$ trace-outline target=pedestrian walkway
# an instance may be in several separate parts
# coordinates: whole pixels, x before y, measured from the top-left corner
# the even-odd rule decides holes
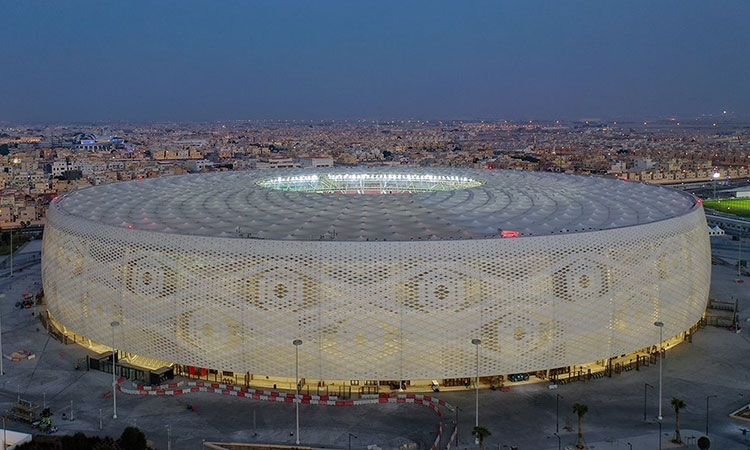
[[[654,422],[654,433],[646,434],[612,440],[592,442],[586,442],[586,450],[624,450],[665,449],[698,449],[697,443],[697,439],[705,434],[696,430],[681,430],[683,443],[679,444],[673,443],[671,440],[675,430],[668,430],[663,427],[661,437],[661,448],[659,444],[658,428]],[[714,437],[713,436],[710,449],[731,450],[750,450],[750,445],[744,445],[725,439]],[[561,448],[567,450],[576,450],[575,442],[565,442],[572,438],[575,441],[577,435],[575,433],[563,438]],[[551,446],[545,450],[555,450],[558,446]]]
[[[39,263],[41,259],[41,251],[42,241],[38,239],[36,240],[31,240],[25,243],[14,252],[13,259],[14,273],[23,271],[24,270]],[[0,277],[9,277],[11,271],[10,266],[10,255],[0,256]]]

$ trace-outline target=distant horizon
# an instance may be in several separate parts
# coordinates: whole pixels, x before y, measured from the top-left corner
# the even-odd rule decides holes
[[[750,35],[745,19],[750,16],[750,1],[705,2],[698,0],[635,1],[623,4],[603,4],[590,0],[572,3],[488,1],[363,1],[289,2],[185,0],[179,4],[137,1],[124,3],[78,0],[71,2],[4,2],[0,7],[0,61],[4,62],[0,87],[0,121],[16,123],[89,123],[93,122],[198,123],[240,120],[322,120],[450,117],[459,120],[488,117],[551,120],[682,117],[731,111],[738,117],[750,117],[750,60],[746,56]]]
[[[258,119],[236,119],[194,120],[115,120],[107,121],[101,120],[79,121],[49,121],[27,122],[0,120],[0,127],[30,127],[34,126],[43,127],[65,127],[88,126],[94,127],[128,125],[210,125],[231,124],[236,125],[244,123],[251,124],[301,124],[324,125],[328,123],[375,125],[390,125],[395,122],[404,123],[414,123],[428,125],[440,123],[451,124],[458,122],[469,123],[486,123],[495,124],[505,122],[518,125],[531,124],[554,125],[557,120],[562,125],[586,125],[595,126],[601,124],[617,125],[621,124],[640,125],[645,121],[654,126],[667,125],[677,122],[689,128],[689,125],[710,125],[715,122],[719,126],[750,127],[750,116],[719,115],[712,116],[686,117],[688,116],[632,117],[626,118],[616,117],[604,118],[590,117],[563,119],[509,118],[417,118],[413,117],[373,119],[367,118],[347,118],[289,119],[278,118]]]

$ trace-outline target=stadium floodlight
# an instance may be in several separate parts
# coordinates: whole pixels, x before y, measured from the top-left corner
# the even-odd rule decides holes
[[[719,177],[720,177],[720,173],[717,171],[715,171],[712,176],[713,178],[713,198],[716,199],[716,183]]]

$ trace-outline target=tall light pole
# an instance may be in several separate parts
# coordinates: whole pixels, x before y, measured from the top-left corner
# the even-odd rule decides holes
[[[708,437],[709,431],[709,399],[717,397],[717,395],[709,395],[707,396],[706,397],[706,420],[705,433]]]
[[[1,309],[2,305],[0,305],[0,376],[5,374],[4,373],[3,361],[4,359],[2,349],[2,327],[1,322],[2,314]],[[4,293],[0,295],[0,301],[2,301],[6,296]]]
[[[479,406],[478,402],[479,398],[479,347],[481,343],[480,339],[475,338],[470,341],[476,348],[476,372],[475,385],[476,389],[475,400],[475,426],[479,426],[478,413],[479,415]]]
[[[741,279],[741,261],[742,263],[741,254],[741,236],[739,236],[738,239],[738,261],[737,265],[738,269],[738,283]]]
[[[299,445],[300,444],[299,433],[299,386],[298,363],[298,347],[302,344],[302,340],[296,339],[292,342],[295,347],[295,372],[296,394],[295,398],[296,414],[296,444]]]
[[[654,326],[659,327],[659,380],[659,406],[658,419],[661,421],[663,417],[662,414],[662,403],[663,381],[663,357],[662,352],[663,332],[664,322],[658,321],[654,322]]]
[[[648,383],[644,383],[644,421],[648,420],[647,419],[647,389],[649,388],[653,388],[653,386]]]
[[[656,423],[658,424],[659,432],[659,450],[662,450],[662,426],[661,419]]]
[[[116,398],[116,374],[115,376],[116,368],[116,361],[115,338],[115,328],[121,324],[117,320],[110,323],[112,330],[112,382],[113,404],[113,419],[117,419]]]
[[[463,409],[455,405],[455,424],[456,430],[458,430],[458,411]],[[458,448],[459,446],[459,435],[458,431],[456,431],[456,442],[455,447]]]
[[[716,171],[712,174],[713,182],[713,198],[716,199],[716,187],[717,181],[720,176],[720,172]]]

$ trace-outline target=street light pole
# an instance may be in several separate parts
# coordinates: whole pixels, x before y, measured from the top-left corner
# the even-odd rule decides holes
[[[717,180],[720,176],[720,172],[716,171],[712,174],[713,182],[713,198],[715,201],[716,197],[716,188]]]
[[[707,437],[709,433],[709,402],[710,398],[713,398],[718,396],[716,395],[710,395],[706,396],[706,420],[705,433]]]
[[[644,413],[643,417],[645,422],[647,419],[647,389],[649,388],[653,388],[653,386],[648,383],[644,383]]]
[[[479,415],[479,406],[478,402],[479,398],[479,347],[481,343],[480,339],[475,338],[470,342],[476,346],[476,374],[475,385],[476,389],[475,400],[475,426],[479,426],[478,413]]]
[[[560,394],[556,394],[556,433],[559,433],[559,400],[561,397],[561,395]]]
[[[741,279],[741,275],[742,277],[741,270],[741,261],[742,263],[741,254],[741,236],[739,236],[738,239],[738,261],[737,265],[738,269],[738,283]]]
[[[459,441],[458,422],[458,413],[461,408],[457,406],[455,406],[455,417],[456,437],[456,442],[455,447],[458,448],[459,446]]]
[[[659,408],[658,419],[661,421],[663,417],[662,412],[662,403],[663,381],[663,357],[662,353],[663,331],[664,323],[660,321],[656,321],[653,325],[659,328],[659,336],[660,334],[659,343],[659,404]]]
[[[296,339],[292,342],[295,347],[295,372],[296,394],[295,398],[296,414],[296,444],[299,445],[300,444],[299,433],[299,387],[298,362],[298,349],[302,342],[300,339]]]
[[[113,419],[117,419],[116,398],[116,378],[115,374],[116,370],[116,361],[115,338],[115,328],[121,324],[117,321],[111,322],[112,334],[112,382],[113,404]]]
[[[658,424],[659,432],[659,450],[662,450],[662,424],[660,420],[656,423]]]
[[[2,349],[2,327],[1,323],[2,315],[1,309],[2,305],[0,304],[0,376],[5,374],[4,373],[3,361],[4,359]],[[0,294],[0,302],[4,299],[6,295],[4,294]]]
[[[351,439],[353,436],[356,440],[357,438],[357,436],[352,434],[353,433],[348,433],[348,450],[351,450]]]

